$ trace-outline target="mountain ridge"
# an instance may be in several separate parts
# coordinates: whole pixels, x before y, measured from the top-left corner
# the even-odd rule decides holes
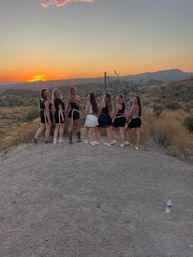
[[[179,69],[170,69],[166,70],[161,70],[154,72],[148,72],[140,73],[132,75],[120,76],[119,78],[115,76],[110,76],[109,78],[112,82],[117,80],[120,79],[121,81],[132,82],[135,84],[144,84],[148,82],[148,81],[167,82],[179,80],[181,80],[192,77],[193,76],[193,72],[185,72]],[[104,82],[104,77],[98,77],[94,78],[77,78],[73,79],[57,80],[44,81],[30,82],[0,82],[0,90],[15,89],[31,89],[38,90],[45,87],[49,87],[47,88],[66,86],[71,84],[76,85],[94,83],[99,84],[103,84]]]

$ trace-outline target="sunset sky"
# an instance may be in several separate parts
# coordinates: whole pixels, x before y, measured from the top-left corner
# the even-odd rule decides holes
[[[7,81],[28,81],[102,76],[103,72],[107,71],[110,75],[114,69],[123,75],[174,68],[179,68],[185,71],[193,71],[193,0],[0,0],[0,82]]]

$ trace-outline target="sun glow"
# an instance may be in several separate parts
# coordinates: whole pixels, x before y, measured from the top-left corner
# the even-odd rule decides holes
[[[45,76],[43,75],[37,75],[33,76],[29,81],[28,79],[28,82],[32,82],[45,81],[47,80]]]

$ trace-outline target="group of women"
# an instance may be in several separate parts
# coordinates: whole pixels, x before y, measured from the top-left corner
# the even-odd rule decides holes
[[[80,115],[82,114],[85,118],[85,125],[84,123],[85,131],[84,141],[87,145],[89,143],[94,146],[100,144],[101,129],[106,130],[107,138],[104,144],[109,147],[112,145],[116,144],[115,135],[116,128],[119,130],[120,138],[120,146],[123,147],[129,144],[130,129],[135,129],[136,135],[136,140],[135,149],[139,150],[141,120],[141,105],[140,98],[137,96],[132,98],[129,110],[126,110],[126,106],[122,95],[118,94],[115,98],[114,103],[112,102],[111,95],[107,93],[104,95],[100,104],[97,103],[94,93],[89,93],[86,100],[86,107],[84,111],[83,108],[75,87],[71,87],[69,91],[69,100],[66,108],[63,100],[62,99],[62,95],[60,90],[56,88],[52,90],[52,102],[49,98],[49,93],[47,89],[42,89],[40,96],[40,112],[41,126],[37,131],[32,141],[34,144],[38,144],[38,138],[45,132],[45,143],[51,143],[55,144],[64,142],[64,124],[67,119],[67,126],[69,142],[71,145],[73,141],[73,131],[75,130],[77,137],[77,141],[81,143]],[[50,132],[53,121],[55,121],[54,138],[50,141]],[[53,105],[55,110],[53,114]]]

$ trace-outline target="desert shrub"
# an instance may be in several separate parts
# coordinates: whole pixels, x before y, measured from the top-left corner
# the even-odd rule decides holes
[[[39,117],[39,110],[38,109],[34,107],[35,108],[30,109],[24,116],[22,120],[24,122],[30,122],[34,120]]]
[[[184,122],[185,127],[191,132],[193,132],[193,115],[192,117],[190,116],[186,118]]]
[[[155,103],[153,106],[153,112],[154,116],[159,117],[160,117],[160,116],[163,111],[165,107],[164,108],[163,104],[159,103]]]
[[[193,135],[177,120],[170,117],[165,116],[158,119],[153,122],[151,129],[151,136],[155,142],[161,146],[165,147],[168,151],[170,153],[175,156],[179,157],[183,157],[187,159],[191,159],[193,156]]]
[[[0,150],[1,150],[5,149],[9,147],[16,146],[22,143],[29,143],[33,137],[39,125],[39,124],[38,120],[37,122],[27,123],[25,123],[21,125],[16,129],[10,135],[3,139],[0,139]]]
[[[6,132],[5,134],[5,130],[1,129],[0,130],[0,138],[5,136]]]
[[[167,106],[164,106],[168,109],[175,110],[180,108],[181,107],[179,103],[175,102],[171,102],[165,105]]]

